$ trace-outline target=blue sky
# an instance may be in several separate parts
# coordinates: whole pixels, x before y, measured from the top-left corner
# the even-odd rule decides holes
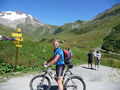
[[[114,5],[118,3],[120,3],[120,0],[0,0],[0,11],[13,11],[20,10],[25,13],[28,14],[30,14],[35,17],[40,21],[43,23],[45,23],[55,25],[63,25],[64,23],[73,22],[74,22],[79,19],[80,20],[90,20],[99,13],[104,11],[110,8]]]

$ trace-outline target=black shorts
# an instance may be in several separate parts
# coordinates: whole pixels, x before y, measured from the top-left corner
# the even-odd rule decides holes
[[[62,76],[63,76],[63,73],[65,65],[63,64],[61,65],[56,65],[56,73],[57,77]]]
[[[91,63],[92,63],[92,59],[88,59],[88,64]]]

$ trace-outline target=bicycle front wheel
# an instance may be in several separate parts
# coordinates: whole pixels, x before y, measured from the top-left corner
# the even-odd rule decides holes
[[[38,75],[34,77],[31,79],[29,86],[30,88],[30,90],[49,90],[51,85],[50,80],[48,77],[44,77],[43,75]]]
[[[86,90],[86,86],[82,78],[78,76],[74,75],[70,77],[65,81],[64,88],[64,90]]]

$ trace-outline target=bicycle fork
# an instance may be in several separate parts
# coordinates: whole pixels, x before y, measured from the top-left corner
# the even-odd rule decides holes
[[[44,80],[47,73],[45,71],[45,75],[44,73],[43,78],[40,82],[38,86],[38,88],[42,89],[41,88],[42,85],[43,87]]]
[[[73,87],[73,90],[77,90],[77,86],[71,78],[70,76],[69,78],[72,83],[71,85],[67,86],[68,87]]]

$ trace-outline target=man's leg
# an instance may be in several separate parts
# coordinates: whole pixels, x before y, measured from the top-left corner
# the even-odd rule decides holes
[[[99,67],[101,62],[99,59]]]
[[[91,70],[92,68],[92,62],[91,64]]]
[[[98,63],[98,67],[99,69],[100,62],[99,60]]]
[[[57,77],[57,81],[59,90],[63,90],[63,86],[62,81],[63,80],[62,77]]]
[[[95,68],[97,71],[97,64],[98,66],[97,58],[95,58]]]
[[[94,67],[96,70],[96,58],[94,58]]]
[[[62,82],[63,78],[62,75],[63,77],[63,71],[65,66],[63,65],[59,65],[61,66],[56,66],[56,71],[57,79],[56,77],[57,81],[59,90],[63,90],[63,86]]]
[[[95,70],[96,68],[96,59],[95,61]]]

